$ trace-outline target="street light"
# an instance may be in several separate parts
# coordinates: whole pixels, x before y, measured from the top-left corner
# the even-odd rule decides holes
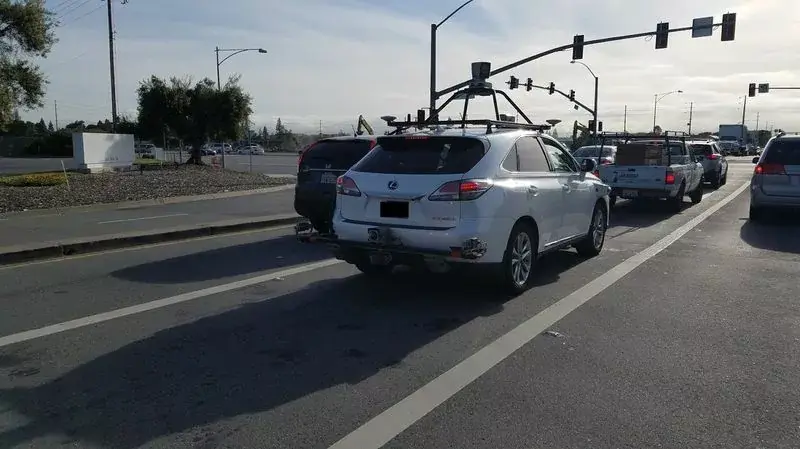
[[[593,111],[594,129],[591,130],[595,138],[597,137],[597,131],[599,126],[598,121],[598,95],[599,79],[597,76],[588,65],[580,61],[573,60],[569,63],[574,64],[576,63],[584,66],[590,73],[594,78],[594,100]]]
[[[430,98],[429,105],[431,116],[436,109],[436,33],[438,28],[454,15],[469,4],[475,0],[467,0],[437,24],[431,24],[431,36],[430,59]]]
[[[682,95],[683,91],[681,90],[677,90],[664,93],[658,93],[654,95],[654,100],[653,123],[653,131],[655,134],[657,115],[657,106],[659,101],[665,97],[669,95],[677,93]]]
[[[243,52],[256,51],[259,53],[266,54],[267,50],[260,48],[231,49],[224,49],[217,47],[215,48],[216,58],[216,67],[218,86],[218,90],[221,90],[220,70],[219,69],[220,65],[232,57]],[[220,52],[227,53],[232,53],[221,60],[219,59]]]
[[[216,72],[217,78],[218,88],[221,92],[220,65],[232,57],[238,54],[245,52],[256,51],[259,53],[266,54],[267,50],[260,48],[229,49],[223,49],[215,46],[216,62]],[[223,144],[222,151],[222,168],[225,169],[225,149]],[[221,60],[220,59],[220,52],[227,53],[231,53]]]

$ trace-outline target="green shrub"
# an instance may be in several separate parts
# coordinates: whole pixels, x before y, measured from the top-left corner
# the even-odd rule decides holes
[[[66,179],[64,173],[55,172],[50,173],[35,173],[0,177],[0,185],[11,187],[36,187],[61,185],[66,183]]]
[[[60,157],[73,157],[72,134],[63,132],[59,132],[37,138],[25,148],[25,154],[29,156]]]

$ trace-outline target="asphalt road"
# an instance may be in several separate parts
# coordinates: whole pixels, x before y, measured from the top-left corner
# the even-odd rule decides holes
[[[251,167],[251,157],[247,155],[225,155],[225,165],[228,169],[245,172],[250,171],[274,175],[296,175],[297,169],[297,153],[270,153],[263,155],[252,155],[252,168]],[[61,170],[61,158],[12,158],[0,157],[0,174],[5,175]],[[167,152],[164,159],[171,160],[181,160],[176,152]],[[71,159],[67,157],[64,161],[67,169],[74,168]],[[188,154],[184,153],[182,161],[188,159]],[[205,157],[206,162],[210,162],[211,157]]]
[[[39,210],[9,214],[0,214],[0,248],[9,246],[102,235],[135,232],[145,232],[158,229],[206,224],[235,219],[294,213],[293,200],[294,196],[293,185],[287,185],[274,192],[226,198],[160,205],[142,206],[99,205],[95,207],[57,210]]]
[[[676,215],[623,202],[615,209],[604,253],[585,261],[570,250],[542,258],[534,289],[516,298],[501,297],[476,280],[402,274],[383,282],[367,280],[349,266],[331,260],[323,247],[295,243],[282,228],[0,268],[0,426],[0,447],[159,448],[275,448],[376,447],[529,448],[794,448],[799,438],[800,360],[796,348],[800,339],[800,287],[795,278],[800,262],[800,218],[755,226],[746,220],[748,203],[745,187],[752,166],[743,163],[733,168],[727,185]]]

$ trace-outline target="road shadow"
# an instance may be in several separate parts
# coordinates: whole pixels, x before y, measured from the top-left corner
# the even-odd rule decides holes
[[[330,252],[322,245],[309,245],[298,242],[294,236],[283,236],[258,242],[226,247],[125,268],[111,273],[113,277],[134,282],[153,284],[178,284],[225,278],[326,259],[331,257]]]
[[[4,406],[27,417],[27,424],[0,433],[0,447],[30,444],[36,437],[67,435],[66,444],[84,443],[124,449],[136,448],[158,438],[186,431],[196,447],[217,447],[222,436],[213,424],[234,417],[263,412],[339,385],[356,384],[384,370],[403,365],[405,356],[476,318],[500,313],[504,305],[483,285],[427,282],[425,288],[418,275],[409,280],[401,274],[380,289],[360,275],[338,280],[315,283],[303,290],[165,330],[99,357],[41,386],[0,390]]]
[[[788,212],[781,211],[766,213],[762,220],[756,223],[746,218],[740,230],[740,239],[754,248],[786,253],[800,254],[800,212],[796,211]]]
[[[626,200],[624,201],[619,201],[613,209],[610,216],[609,230],[617,227],[642,228],[646,228],[659,223],[676,215],[674,212],[670,211],[668,206],[665,201],[655,200],[642,200],[634,201]],[[685,209],[691,205],[686,201],[683,207]]]

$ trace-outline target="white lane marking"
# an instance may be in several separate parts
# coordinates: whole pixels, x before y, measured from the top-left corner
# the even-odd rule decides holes
[[[746,189],[748,184],[744,184],[729,195],[654,244],[626,260],[497,339],[364,424],[332,445],[329,449],[378,449],[470,384],[554,324],[672,244],[730,202]]]
[[[170,214],[154,216],[133,218],[125,219],[112,220],[99,222],[96,224],[107,224],[127,222],[158,219],[182,216],[188,216],[188,213],[177,213],[173,214]]]
[[[220,285],[140,304],[80,318],[36,329],[29,330],[6,336],[0,338],[0,348],[11,345],[100,323],[169,306],[266,282],[281,278],[315,270],[342,263],[343,262],[334,258],[303,265],[267,274]]]

